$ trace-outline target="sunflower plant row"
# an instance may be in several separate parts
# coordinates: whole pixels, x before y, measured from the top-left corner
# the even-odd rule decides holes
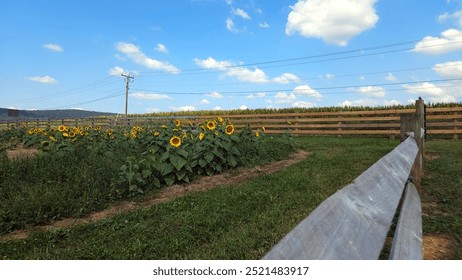
[[[35,147],[42,151],[41,155],[62,157],[78,148],[94,155],[110,157],[117,151],[126,151],[126,156],[120,167],[118,174],[112,179],[111,186],[116,189],[119,196],[131,196],[144,193],[147,189],[168,186],[178,183],[188,183],[195,175],[211,175],[239,165],[242,154],[240,147],[243,143],[259,146],[258,142],[264,138],[263,129],[255,132],[246,127],[237,132],[234,126],[229,120],[220,117],[201,123],[195,124],[189,121],[173,120],[169,123],[156,126],[135,126],[127,128],[111,129],[104,129],[97,126],[71,127],[63,125],[53,128],[32,128],[24,126],[14,131],[10,131],[10,141],[17,141],[28,147]],[[22,130],[22,135],[17,133]],[[9,133],[5,132],[3,137]]]

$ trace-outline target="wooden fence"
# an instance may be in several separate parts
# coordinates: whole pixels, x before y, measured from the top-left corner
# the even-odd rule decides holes
[[[291,231],[270,251],[265,255],[263,259],[378,259],[384,246],[390,228],[398,208],[399,216],[389,255],[389,259],[422,259],[422,227],[420,198],[417,190],[410,178],[413,169],[420,173],[422,168],[413,166],[419,156],[419,145],[411,135],[391,152],[378,161],[351,183],[334,194],[322,203],[313,212]],[[402,198],[402,206],[398,206]]]
[[[401,114],[415,113],[417,109],[393,109],[391,110],[354,111],[326,112],[321,112],[258,114],[222,115],[221,117],[229,119],[238,129],[247,125],[256,130],[264,128],[267,134],[280,134],[288,132],[297,135],[384,135],[393,138],[400,135],[400,118]],[[117,126],[150,125],[162,124],[171,119],[179,118],[196,123],[204,122],[218,116],[155,117],[118,117],[100,117],[80,119],[74,119],[0,120],[0,129],[4,129],[25,123],[29,125],[43,127],[63,124],[71,126],[90,125],[112,128]],[[425,127],[427,135],[433,135],[437,137],[445,135],[457,139],[462,136],[462,107],[448,107],[444,108],[427,108],[425,114],[426,123]]]

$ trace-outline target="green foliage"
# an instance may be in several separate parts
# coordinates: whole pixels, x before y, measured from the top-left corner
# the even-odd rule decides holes
[[[24,126],[0,133],[2,142],[0,166],[0,234],[31,225],[45,223],[65,217],[85,215],[95,210],[103,209],[113,201],[142,195],[153,190],[175,184],[189,183],[197,175],[211,175],[245,164],[269,161],[272,148],[266,144],[261,130],[258,137],[251,130],[234,131],[234,126],[226,120],[217,118],[204,123],[191,123],[183,124],[178,119],[159,126],[145,127],[136,126],[114,130],[97,127],[70,127],[62,125],[45,129]],[[40,153],[34,157],[11,160],[7,159],[5,149],[19,145],[40,149]],[[253,154],[246,152],[255,146]],[[286,155],[294,149],[287,148]],[[262,158],[259,153],[266,154]]]

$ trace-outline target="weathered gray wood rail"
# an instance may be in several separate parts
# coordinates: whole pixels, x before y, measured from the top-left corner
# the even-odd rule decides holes
[[[413,183],[409,180],[411,170],[419,150],[414,137],[410,136],[393,150],[374,164],[351,183],[338,191],[318,206],[313,212],[291,231],[270,251],[262,259],[378,259],[384,246],[390,228],[398,208],[400,208],[397,228],[393,237],[390,259],[422,259],[422,229],[420,197]]]

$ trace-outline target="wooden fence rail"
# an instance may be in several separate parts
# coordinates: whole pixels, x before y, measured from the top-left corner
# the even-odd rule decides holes
[[[341,189],[322,203],[313,212],[291,231],[270,251],[265,255],[263,259],[377,259],[380,255],[402,197],[403,191],[405,193],[396,230],[394,236],[390,255],[390,259],[422,259],[422,231],[420,198],[414,184],[409,181],[409,176],[419,150],[417,143],[412,135],[354,180],[352,183]]]
[[[384,135],[393,138],[400,135],[400,114],[415,113],[416,109],[395,109],[393,110],[355,111],[335,112],[316,112],[275,114],[258,114],[226,115],[220,117],[227,118],[238,128],[248,126],[255,130],[264,128],[267,134],[281,134],[289,132],[298,135]],[[43,127],[56,126],[63,124],[71,126],[86,125],[100,126],[106,128],[111,128],[121,126],[146,125],[159,125],[175,118],[179,118],[196,123],[204,122],[218,116],[155,117],[146,117],[99,117],[80,119],[59,119],[19,120],[0,120],[0,129],[7,129],[15,126],[19,126],[23,123],[34,126]],[[462,134],[462,107],[449,107],[445,108],[427,108],[425,114],[426,118],[425,125],[427,135],[435,135],[436,137],[444,135],[452,135],[452,139],[458,139]]]

